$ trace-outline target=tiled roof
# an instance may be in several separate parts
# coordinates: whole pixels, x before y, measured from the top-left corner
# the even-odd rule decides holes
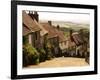
[[[23,24],[23,36],[25,36],[30,33],[32,32],[28,27]]]
[[[72,41],[70,37],[71,36],[67,37],[66,44],[62,43],[64,45],[60,45],[60,47],[62,50],[68,48],[75,46],[78,46],[84,43],[84,41],[81,37],[79,33],[76,32],[72,33],[72,34],[71,38],[72,36]]]
[[[75,42],[73,40],[72,42],[69,36],[68,38],[68,48],[71,47],[76,46]]]
[[[78,46],[84,43],[84,40],[82,39],[80,34],[76,32],[72,34],[73,41],[74,41],[77,46]]]
[[[49,32],[45,30],[39,22],[38,23],[34,17],[34,14],[32,13],[27,14],[32,18],[33,21],[37,24],[40,29],[41,29],[40,34],[42,36],[48,33]]]
[[[26,26],[33,32],[41,30],[38,25],[37,25],[35,21],[33,21],[31,17],[24,11],[22,11],[22,20],[24,25],[25,23],[25,27]]]
[[[41,30],[40,33],[41,37],[42,36],[48,33],[48,31],[39,23],[34,19],[35,22]]]
[[[48,32],[48,38],[50,38],[57,37],[57,33],[56,35],[54,28],[47,23],[41,23],[41,24]]]
[[[63,31],[59,30],[56,28],[54,28],[55,32],[58,36],[59,38],[59,42],[61,42],[66,41],[66,37],[64,36]]]
[[[44,28],[48,31],[48,38],[58,37],[57,36],[59,37],[59,42],[67,41],[66,40],[66,39],[62,31],[59,30],[53,26],[51,26],[47,23],[41,23]]]

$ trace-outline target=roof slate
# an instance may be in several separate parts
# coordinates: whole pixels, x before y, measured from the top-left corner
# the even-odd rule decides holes
[[[48,38],[58,37],[57,36],[57,35],[54,30],[54,28],[47,23],[41,23],[41,24],[48,32]]]
[[[25,23],[25,27],[26,26],[33,32],[41,30],[39,26],[37,25],[35,21],[33,21],[31,17],[24,11],[22,11],[22,21],[24,25]]]
[[[84,43],[84,41],[81,37],[79,33],[73,33],[72,36],[73,40],[77,46],[78,46]]]
[[[32,32],[28,27],[23,24],[23,36],[25,36],[30,33]]]

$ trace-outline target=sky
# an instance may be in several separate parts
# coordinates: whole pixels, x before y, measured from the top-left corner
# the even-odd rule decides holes
[[[42,21],[49,21],[47,20],[56,21],[63,21],[61,22],[65,21],[64,22],[68,21],[69,22],[80,23],[84,23],[89,24],[90,18],[90,14],[78,13],[65,13],[51,12],[38,12],[39,16],[39,20]]]

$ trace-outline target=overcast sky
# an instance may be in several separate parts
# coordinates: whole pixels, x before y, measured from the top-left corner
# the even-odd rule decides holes
[[[78,23],[84,23],[89,24],[90,19],[90,15],[88,14],[86,14],[82,13],[84,14],[80,13],[61,13],[47,12],[38,12],[39,16],[39,20],[42,21],[46,21],[44,20],[48,21],[46,20],[57,21],[65,21],[63,22],[68,21]]]

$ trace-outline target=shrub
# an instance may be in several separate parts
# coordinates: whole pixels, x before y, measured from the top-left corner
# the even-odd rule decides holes
[[[38,49],[39,54],[39,58],[40,62],[42,62],[46,60],[46,51],[42,48],[40,49]]]
[[[87,52],[85,56],[85,60],[89,65],[90,63],[90,52]]]
[[[28,43],[28,36],[23,36],[23,43],[24,45]]]
[[[53,46],[49,43],[51,42],[47,42],[46,47],[47,48],[51,49],[52,47]]]
[[[26,66],[30,64],[38,64],[39,62],[39,54],[35,48],[33,47],[31,47],[33,46],[29,44],[25,44],[23,47],[23,66]]]
[[[46,51],[46,59],[49,60],[53,58],[52,50],[49,48],[47,48]]]

